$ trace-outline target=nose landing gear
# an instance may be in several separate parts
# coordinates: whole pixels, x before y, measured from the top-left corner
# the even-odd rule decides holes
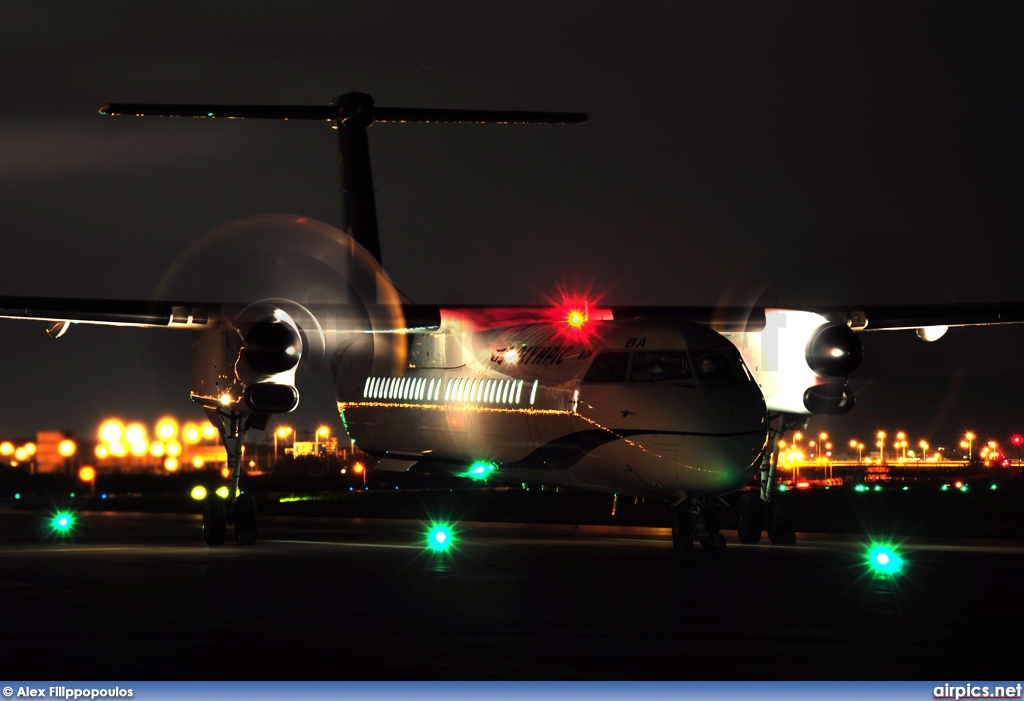
[[[676,506],[673,514],[672,525],[673,546],[677,556],[682,557],[685,553],[694,549],[694,541],[698,541],[702,550],[719,550],[725,548],[725,538],[719,531],[717,514],[713,510],[713,497],[703,494],[695,494]]]
[[[242,464],[242,448],[246,433],[251,428],[266,428],[256,424],[261,415],[223,412],[207,408],[208,416],[218,424],[221,437],[227,452],[231,473],[229,492],[226,499],[212,493],[207,496],[204,512],[203,525],[204,542],[211,546],[221,545],[225,542],[228,525],[233,525],[237,542],[241,545],[253,545],[256,540],[258,516],[255,498],[249,493],[240,493],[239,486]]]

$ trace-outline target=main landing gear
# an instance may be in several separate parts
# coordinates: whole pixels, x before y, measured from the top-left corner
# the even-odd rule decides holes
[[[227,499],[214,494],[208,494],[205,505],[203,523],[203,535],[205,543],[212,546],[222,545],[226,538],[228,525],[233,525],[235,537],[240,545],[252,545],[256,540],[258,515],[255,498],[249,493],[240,494],[239,487],[242,463],[242,447],[246,433],[253,426],[255,414],[224,413],[208,408],[207,414],[219,427],[232,472]]]
[[[792,417],[785,414],[779,414],[773,417],[777,427],[772,431],[770,449],[765,451],[760,472],[760,484],[755,490],[744,492],[739,499],[737,518],[737,534],[740,542],[753,544],[759,542],[763,531],[767,532],[770,542],[774,544],[792,544],[796,542],[788,494],[778,491],[775,486],[777,480],[776,471],[779,449],[779,440],[785,431],[806,419],[802,417]]]

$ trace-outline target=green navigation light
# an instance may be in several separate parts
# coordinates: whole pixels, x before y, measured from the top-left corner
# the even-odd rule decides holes
[[[491,475],[492,472],[497,469],[497,465],[491,462],[477,461],[465,472],[459,474],[459,476],[476,480],[484,480]]]

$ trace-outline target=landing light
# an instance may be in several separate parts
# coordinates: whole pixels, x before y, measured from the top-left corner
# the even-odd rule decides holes
[[[224,486],[220,486],[216,491],[216,495],[224,499],[228,498],[230,492],[229,491],[228,487]]]

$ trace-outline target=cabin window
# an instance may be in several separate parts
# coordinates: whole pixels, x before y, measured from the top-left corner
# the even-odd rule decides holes
[[[737,361],[724,353],[716,352],[698,352],[693,355],[699,378],[705,380],[732,382],[743,381],[749,379]]]
[[[630,377],[631,381],[637,382],[692,379],[692,375],[686,353],[679,351],[674,352],[638,352],[633,355],[632,371]]]
[[[628,357],[628,352],[604,352],[596,355],[582,382],[624,382],[626,378],[626,373]]]

